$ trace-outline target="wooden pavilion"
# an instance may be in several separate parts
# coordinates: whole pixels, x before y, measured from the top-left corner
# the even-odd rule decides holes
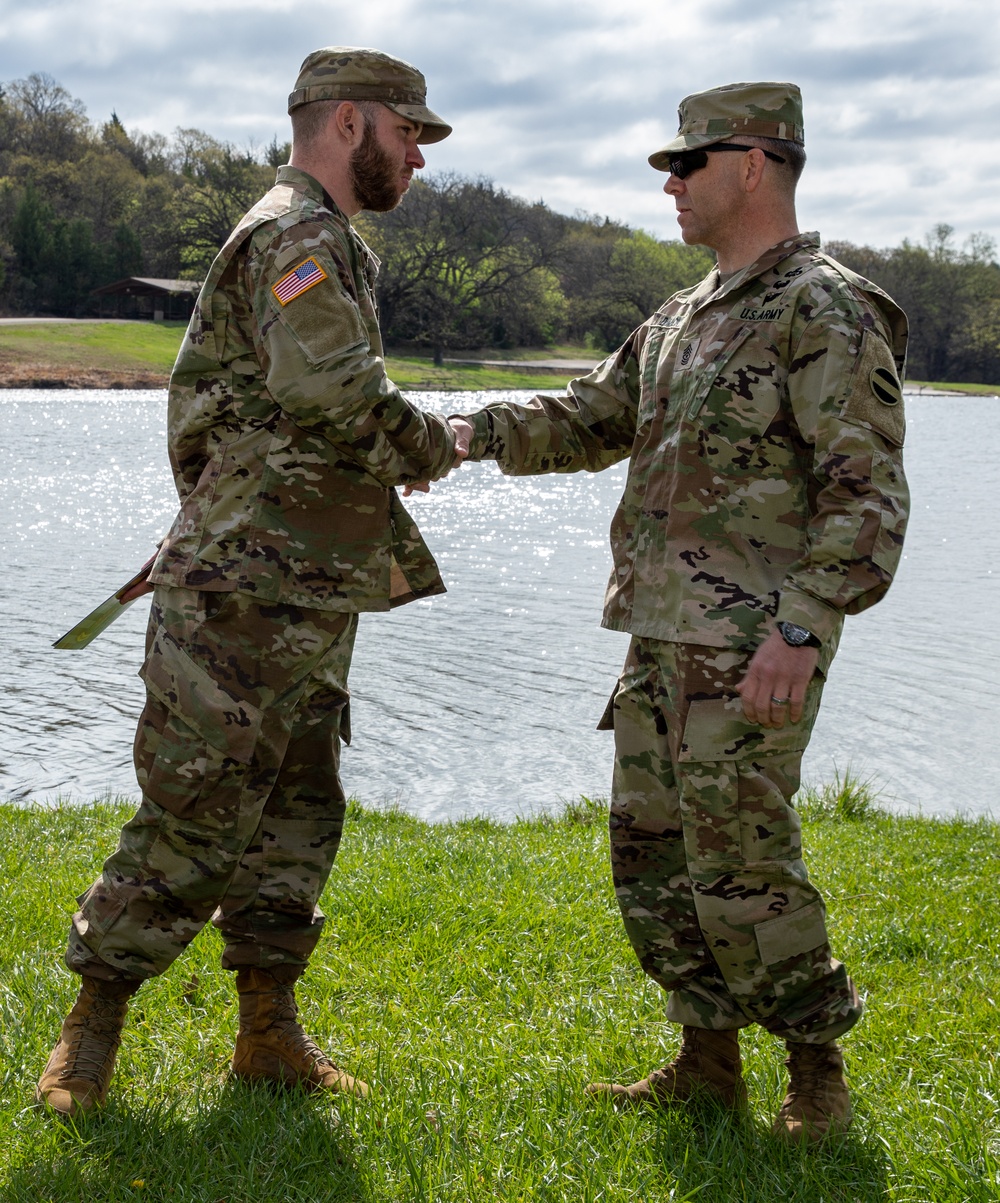
[[[201,281],[132,277],[128,277],[93,290],[93,295],[99,299],[99,316],[158,321],[188,321],[201,286]]]

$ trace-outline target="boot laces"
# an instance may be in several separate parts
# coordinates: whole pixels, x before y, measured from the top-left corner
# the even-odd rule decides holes
[[[274,1025],[278,1030],[280,1043],[303,1059],[315,1065],[321,1065],[332,1064],[328,1057],[295,1020],[280,1021]]]
[[[121,1024],[125,1011],[124,1005],[116,1001],[97,998],[92,1001],[90,1013],[81,1018],[73,1033],[69,1046],[66,1065],[59,1077],[63,1080],[78,1078],[98,1082],[111,1056],[117,1049],[120,1039]]]
[[[820,1046],[803,1045],[789,1059],[789,1068],[795,1094],[816,1098],[822,1097],[829,1082],[834,1065],[827,1052]]]
[[[279,1042],[287,1049],[313,1065],[333,1065],[329,1058],[316,1043],[304,1030],[297,1020],[298,1008],[292,989],[280,987],[273,992],[274,1012],[273,1027],[277,1030]]]

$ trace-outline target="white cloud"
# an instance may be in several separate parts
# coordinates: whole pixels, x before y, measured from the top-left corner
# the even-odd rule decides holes
[[[671,205],[659,192],[664,178],[646,165],[646,156],[674,132],[678,99],[719,83],[745,79],[793,79],[803,88],[809,159],[800,194],[803,225],[820,228],[826,237],[885,245],[921,238],[938,221],[954,224],[961,237],[978,229],[1000,238],[996,184],[1000,171],[1000,77],[995,69],[1000,42],[993,0],[880,0],[876,13],[869,0],[773,0],[763,12],[738,0],[705,0],[697,6],[672,0],[572,0],[368,0],[364,6],[337,0],[116,0],[0,1],[0,81],[46,70],[84,103],[96,121],[115,109],[127,126],[165,133],[192,125],[241,144],[287,138],[286,98],[304,54],[323,44],[374,45],[415,62],[428,77],[430,103],[456,126],[454,137],[429,149],[428,168],[490,177],[511,191],[567,211],[596,211],[670,238],[677,234]]]

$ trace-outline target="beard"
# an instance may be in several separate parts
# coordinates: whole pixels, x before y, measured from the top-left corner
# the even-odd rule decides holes
[[[353,192],[362,209],[374,212],[388,212],[399,204],[405,190],[401,186],[396,168],[391,158],[378,142],[375,132],[374,123],[367,122],[361,143],[351,156],[349,163]]]

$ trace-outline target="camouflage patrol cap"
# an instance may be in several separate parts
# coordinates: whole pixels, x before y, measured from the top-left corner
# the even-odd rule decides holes
[[[797,85],[789,83],[758,82],[729,84],[685,97],[679,105],[679,132],[672,141],[649,157],[650,164],[659,171],[670,171],[669,158],[676,152],[705,146],[741,134],[780,139],[804,145],[801,92]]]
[[[452,127],[426,106],[426,82],[421,72],[407,62],[374,49],[350,47],[326,47],[310,53],[302,63],[295,87],[288,99],[288,113],[307,103],[325,100],[366,100],[379,101],[409,120],[420,123],[423,127],[417,141],[424,144],[438,142],[452,133]]]

